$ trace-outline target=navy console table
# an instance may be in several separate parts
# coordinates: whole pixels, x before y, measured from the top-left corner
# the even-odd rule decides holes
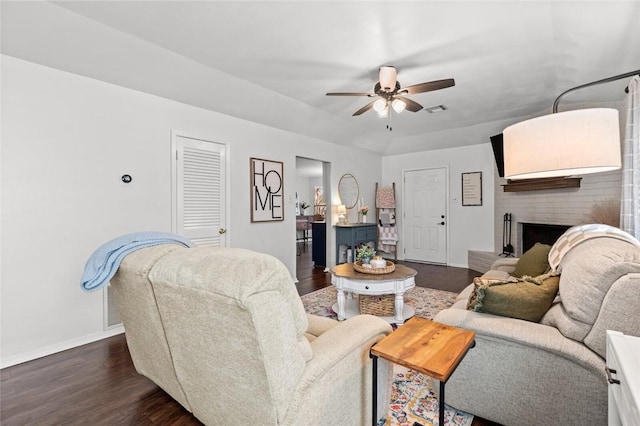
[[[362,223],[357,224],[339,225],[335,225],[336,229],[336,264],[344,263],[345,259],[340,260],[341,249],[340,251],[340,246],[345,246],[347,251],[350,247],[352,251],[353,260],[355,260],[355,247],[360,244],[365,244],[372,243],[375,250],[377,247],[378,232],[376,224]]]
[[[312,222],[312,260],[314,264],[314,267],[323,267],[327,266],[326,257],[326,222]]]

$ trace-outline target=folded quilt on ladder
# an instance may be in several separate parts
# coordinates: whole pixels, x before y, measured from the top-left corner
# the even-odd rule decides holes
[[[385,252],[390,253],[394,253],[398,241],[397,230],[395,226],[382,226],[378,225],[379,232],[379,236],[378,249]]]
[[[381,187],[376,189],[376,208],[389,208],[394,209],[396,208],[395,195],[395,191],[393,187]]]

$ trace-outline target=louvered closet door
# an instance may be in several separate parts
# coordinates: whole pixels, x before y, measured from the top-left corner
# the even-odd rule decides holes
[[[174,232],[187,236],[198,246],[226,246],[225,204],[225,181],[226,177],[225,162],[226,145],[182,136],[174,135],[173,142],[175,156],[174,195]]]

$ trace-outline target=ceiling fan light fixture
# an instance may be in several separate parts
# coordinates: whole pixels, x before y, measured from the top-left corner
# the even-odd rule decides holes
[[[392,106],[395,112],[399,114],[400,113],[405,110],[406,106],[406,103],[403,101],[399,99],[394,99],[392,102]]]
[[[373,109],[381,117],[391,117],[391,108],[398,114],[405,110],[409,111],[414,113],[423,109],[422,105],[404,95],[410,95],[438,90],[454,86],[456,82],[452,78],[441,80],[436,80],[412,85],[404,87],[397,81],[397,71],[395,67],[391,66],[381,66],[379,69],[379,81],[373,86],[373,92],[329,92],[325,94],[328,96],[360,96],[372,98],[371,101],[353,113],[352,116],[359,116],[368,111]],[[390,123],[386,127],[391,130]]]
[[[387,105],[387,101],[385,99],[381,98],[380,98],[376,100],[373,105],[373,109],[379,114],[383,112],[385,110]]]
[[[387,117],[389,113],[389,109],[388,107],[384,107],[382,110],[377,112],[378,116],[378,117],[382,118],[386,118]]]
[[[382,90],[387,91],[392,91],[396,86],[397,72],[395,67],[389,66],[382,66],[379,70],[379,82]]]

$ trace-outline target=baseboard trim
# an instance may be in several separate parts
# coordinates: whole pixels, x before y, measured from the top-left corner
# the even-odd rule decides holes
[[[0,359],[0,368],[2,369],[40,358],[97,341],[120,334],[124,333],[124,328],[122,324],[113,326],[102,332],[92,334],[75,339],[69,340],[35,350],[12,356]]]

